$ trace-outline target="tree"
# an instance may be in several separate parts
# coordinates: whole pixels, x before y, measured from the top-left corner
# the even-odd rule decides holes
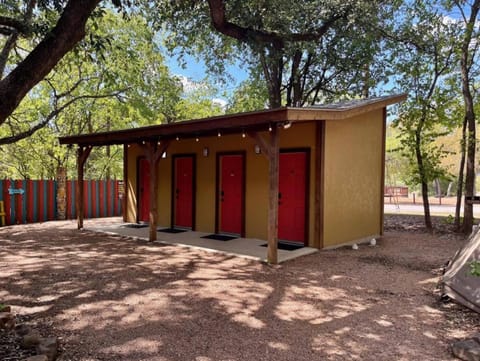
[[[475,185],[475,164],[476,142],[476,117],[474,105],[474,93],[473,89],[474,83],[474,67],[477,61],[479,33],[478,19],[480,8],[480,0],[475,0],[471,3],[464,1],[446,1],[447,10],[455,7],[461,15],[463,33],[460,38],[460,43],[461,47],[459,51],[462,95],[464,103],[464,123],[463,127],[464,131],[462,153],[466,153],[465,195],[464,209],[463,232],[467,234],[471,233],[473,225],[473,204],[466,199],[473,197]],[[463,176],[459,180],[459,191],[463,182]]]
[[[229,113],[245,112],[266,109],[268,106],[268,91],[263,80],[259,75],[257,77],[249,79],[241,83],[239,87],[234,91],[228,103],[226,112]]]
[[[429,204],[429,184],[434,180],[443,176],[445,172],[440,165],[440,160],[444,154],[442,148],[435,144],[435,139],[452,128],[450,119],[446,114],[446,107],[454,95],[443,85],[448,77],[452,74],[454,62],[454,43],[456,28],[444,22],[443,15],[437,11],[438,4],[432,2],[414,1],[413,4],[406,4],[407,8],[403,9],[403,21],[393,23],[388,38],[394,41],[391,54],[392,61],[398,73],[399,78],[397,82],[403,92],[410,93],[410,97],[400,108],[400,114],[395,124],[401,129],[401,151],[416,165],[412,174],[411,184],[421,184],[426,229],[432,230],[432,225]]]
[[[159,48],[152,39],[156,36],[141,17],[131,16],[125,19],[108,10],[96,23],[96,36],[112,41],[104,43],[101,53],[90,48],[96,45],[91,41],[82,41],[75,52],[67,54],[50,74],[31,91],[0,129],[0,145],[14,142],[18,144],[3,148],[3,170],[9,169],[11,173],[2,174],[35,177],[53,177],[58,166],[66,166],[69,172],[75,169],[75,150],[58,146],[57,136],[128,128],[173,121],[179,118],[177,107],[182,100],[182,86],[179,79],[171,75],[164,63],[164,58]],[[121,164],[123,152],[114,146],[103,149],[95,149],[89,158],[87,177],[122,177]],[[30,45],[28,40],[23,40],[18,44],[27,50]],[[28,135],[28,141],[18,141]]]
[[[286,0],[264,1],[236,1],[210,0],[201,2],[185,0],[173,2],[161,2],[148,8],[148,12],[160,26],[167,22],[170,31],[167,43],[172,51],[180,45],[185,53],[201,54],[213,72],[224,73],[225,61],[234,61],[242,54],[242,63],[246,63],[253,73],[260,69],[268,91],[270,108],[274,108],[282,105],[295,106],[310,104],[349,93],[360,94],[377,81],[375,54],[378,49],[377,39],[370,29],[370,24],[379,20],[378,16],[380,1],[300,1],[293,7]],[[217,31],[212,33],[212,27]]]

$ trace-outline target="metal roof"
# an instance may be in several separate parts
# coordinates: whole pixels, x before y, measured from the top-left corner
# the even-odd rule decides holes
[[[83,146],[97,146],[117,144],[129,144],[147,141],[156,141],[179,138],[191,138],[217,135],[217,132],[228,134],[252,131],[265,131],[270,126],[286,123],[326,120],[339,120],[349,118],[406,100],[406,94],[379,97],[375,97],[325,105],[317,105],[300,108],[285,107],[274,109],[217,116],[212,117],[144,127],[97,133],[60,137],[60,144],[77,144]]]

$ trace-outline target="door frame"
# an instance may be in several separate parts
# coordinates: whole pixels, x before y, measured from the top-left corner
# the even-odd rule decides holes
[[[138,156],[136,160],[136,193],[137,197],[136,212],[136,223],[140,223],[142,222],[144,223],[149,221],[141,221],[140,218],[140,207],[141,203],[140,190],[140,164],[142,160],[144,160],[148,162],[145,156]]]
[[[196,179],[197,181],[196,172],[196,153],[182,153],[180,154],[172,154],[172,162],[171,171],[172,169],[171,178],[171,210],[170,208],[171,216],[171,220],[170,224],[171,228],[174,228],[175,220],[175,191],[176,181],[175,173],[176,169],[175,165],[176,159],[181,158],[192,158],[192,225],[191,229],[193,232],[196,228],[196,192],[197,186]]]
[[[220,214],[221,210],[220,203],[220,196],[221,167],[221,157],[224,156],[232,156],[230,155],[242,156],[242,187],[241,222],[241,228],[240,237],[245,237],[245,227],[246,191],[246,151],[238,151],[216,152],[216,175],[215,198],[215,233],[219,233],[220,223]]]
[[[311,148],[307,147],[303,147],[299,148],[280,148],[280,154],[285,153],[305,153],[306,157],[305,162],[305,207],[304,238],[304,245],[307,246],[309,245],[309,236],[310,214],[309,210],[310,208],[310,187],[311,165],[310,167],[311,159]]]

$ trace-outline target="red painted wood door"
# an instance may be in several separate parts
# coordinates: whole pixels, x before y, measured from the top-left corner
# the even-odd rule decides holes
[[[150,168],[148,163],[146,159],[142,158],[139,160],[138,167],[138,221],[149,221],[149,208],[150,196],[149,192],[150,190],[149,186],[150,172]]]
[[[306,182],[307,152],[296,152],[294,153],[280,153],[279,176],[279,193],[278,238],[284,240],[296,242],[305,243],[306,207]]]
[[[180,157],[175,159],[175,217],[174,226],[180,227],[193,228],[193,157]]]
[[[242,228],[244,212],[243,208],[244,198],[244,159],[243,155],[224,155],[220,157],[220,188],[219,192],[220,206],[220,225],[219,232],[223,233],[242,234]]]

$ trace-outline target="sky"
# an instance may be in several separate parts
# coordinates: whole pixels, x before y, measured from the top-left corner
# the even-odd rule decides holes
[[[166,55],[166,63],[171,73],[178,76],[184,77],[195,82],[202,82],[207,76],[207,71],[204,63],[190,56],[184,54],[184,58],[186,65],[184,69],[175,56],[170,56]],[[227,71],[234,79],[233,83],[224,84],[219,82],[214,82],[212,78],[210,81],[218,90],[218,97],[221,99],[226,100],[223,94],[231,94],[232,92],[240,83],[248,78],[248,73],[238,65],[239,66],[228,66]]]

